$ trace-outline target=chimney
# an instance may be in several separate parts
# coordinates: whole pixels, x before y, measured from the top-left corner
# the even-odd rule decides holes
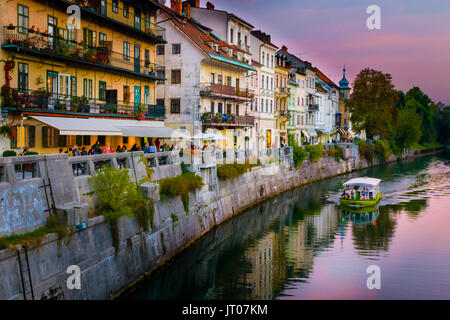
[[[282,50],[288,52],[288,48],[284,45],[282,46]]]
[[[171,0],[171,10],[181,15],[182,13],[182,0]]]
[[[191,18],[190,14],[190,10],[191,6],[190,3],[183,3],[183,12],[186,18],[189,19]]]
[[[209,10],[214,10],[215,7],[214,6],[211,2],[208,1],[206,5],[206,8]]]
[[[190,7],[193,8],[199,8],[200,6],[200,0],[186,0],[188,1],[184,1],[189,4],[190,4]]]

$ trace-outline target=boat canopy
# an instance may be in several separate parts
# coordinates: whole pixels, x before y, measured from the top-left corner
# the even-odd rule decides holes
[[[343,184],[344,186],[351,185],[362,185],[377,186],[381,181],[381,179],[365,177],[361,177],[363,178],[355,178],[348,181]]]

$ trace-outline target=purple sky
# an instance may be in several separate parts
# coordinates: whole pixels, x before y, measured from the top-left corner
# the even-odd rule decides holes
[[[342,65],[346,65],[348,78],[351,82],[363,67],[369,67],[392,74],[396,88],[406,91],[415,85],[420,87],[436,102],[440,101],[450,104],[450,42],[450,1],[446,0],[338,0],[276,0],[209,0],[214,4],[216,9],[222,9],[233,13],[272,36],[272,41],[279,46],[285,44],[290,52],[316,65],[334,81],[338,82],[342,75]],[[369,16],[366,12],[367,6],[377,4],[381,9],[381,30],[369,30],[366,26],[366,21]],[[205,8],[206,0],[201,0],[201,6]]]

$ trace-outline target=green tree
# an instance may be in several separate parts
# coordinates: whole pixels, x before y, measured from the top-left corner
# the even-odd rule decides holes
[[[415,86],[407,92],[405,96],[407,109],[413,109],[421,116],[422,120],[422,124],[421,128],[422,132],[421,143],[434,141],[437,137],[436,123],[437,121],[437,107],[432,101],[419,87]]]
[[[422,119],[414,110],[410,109],[400,110],[399,120],[399,124],[396,131],[396,143],[399,147],[403,148],[407,148],[416,143],[418,143],[421,137],[422,133],[421,131]]]
[[[398,122],[398,109],[394,107],[398,99],[398,94],[392,83],[392,78],[390,74],[386,74],[376,70],[365,68],[357,76],[353,85],[353,92],[351,97],[346,104],[351,114],[351,118],[353,129],[357,132],[365,131],[368,138],[372,138],[377,135],[386,138],[390,137],[393,133],[393,126]]]
[[[448,143],[448,142],[450,138],[450,106],[446,106],[442,103],[438,103],[437,105],[438,109],[436,127],[438,135],[438,141],[443,144]]]

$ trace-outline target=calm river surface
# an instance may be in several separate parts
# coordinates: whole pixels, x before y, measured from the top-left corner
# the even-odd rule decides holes
[[[130,299],[450,299],[450,156],[447,152],[436,155],[377,167],[325,180],[289,191],[247,211],[218,227],[182,253],[169,264],[138,285],[135,290],[123,298]],[[351,177],[369,176],[383,179],[381,186],[383,197],[380,206],[369,213],[352,213],[339,208],[338,203],[340,185]],[[369,276],[365,271],[369,265],[378,265],[381,271],[381,290],[368,290],[366,283]]]

